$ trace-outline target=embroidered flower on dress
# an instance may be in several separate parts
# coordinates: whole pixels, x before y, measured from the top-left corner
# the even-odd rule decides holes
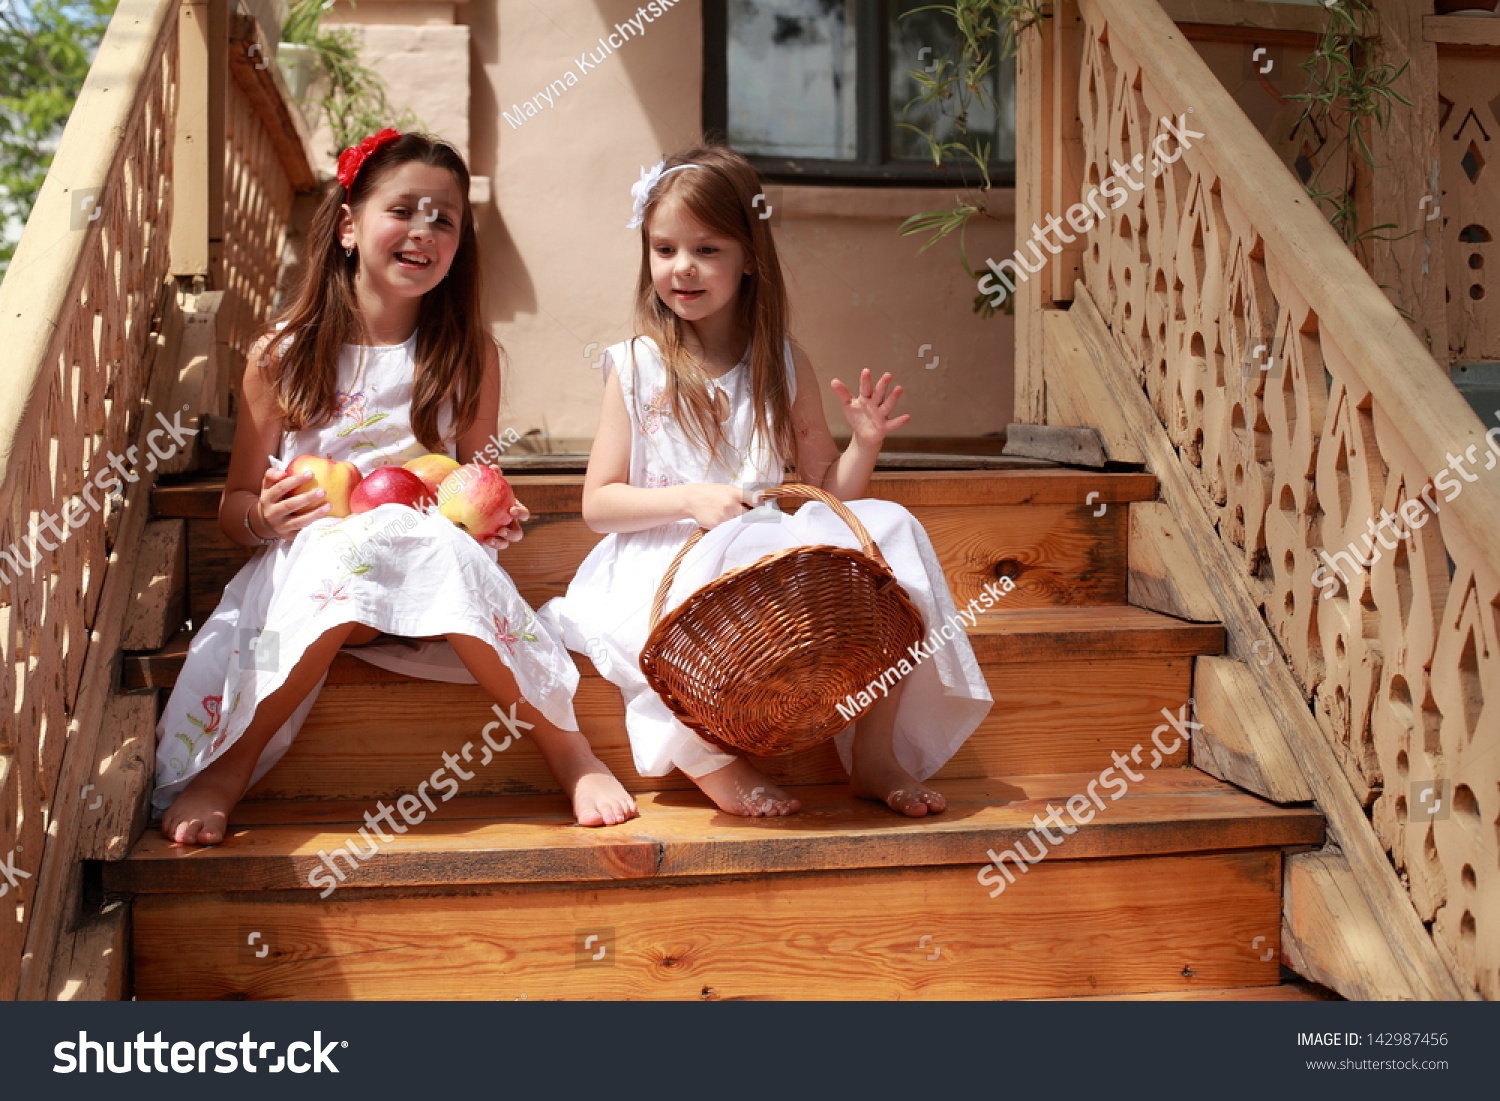
[[[207,717],[205,722],[189,712],[187,719],[206,733],[213,733],[219,729],[221,715],[222,695],[217,695],[203,697],[200,705],[203,709]]]
[[[507,652],[514,656],[515,651],[512,644],[523,640],[533,642],[537,641],[537,636],[523,629],[519,634],[511,631],[508,617],[491,616],[496,636],[497,643],[502,644],[506,647]],[[526,626],[530,626],[529,619]]]
[[[654,387],[650,398],[645,404],[643,414],[641,432],[653,434],[660,430],[662,418],[668,414],[668,400],[663,385]]]
[[[682,480],[665,475],[648,472],[646,476],[646,488],[663,488],[677,485],[686,484]]]
[[[349,417],[357,422],[363,419],[366,396],[364,391],[350,392],[341,390],[336,392],[335,399],[336,404],[335,409],[336,415],[340,417]]]
[[[322,590],[311,595],[312,599],[320,605],[315,612],[320,612],[335,602],[349,600],[349,595],[344,591],[347,587],[347,582],[336,585],[330,580],[324,580]]]

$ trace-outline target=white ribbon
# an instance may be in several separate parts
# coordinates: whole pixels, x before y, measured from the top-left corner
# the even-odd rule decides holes
[[[682,164],[664,171],[665,157],[649,169],[642,165],[640,178],[631,188],[633,203],[633,215],[625,228],[632,229],[640,227],[644,220],[644,211],[651,194],[659,180],[666,175],[682,169],[701,167],[695,164]]]

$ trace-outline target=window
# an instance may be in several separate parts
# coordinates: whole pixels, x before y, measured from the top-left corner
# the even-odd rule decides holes
[[[948,186],[979,183],[977,167],[967,162],[933,167],[925,140],[902,123],[926,127],[938,117],[935,106],[905,108],[920,91],[909,70],[926,68],[951,53],[956,35],[950,17],[930,9],[931,0],[731,0],[705,4],[704,129],[721,133],[772,182],[927,184]],[[989,143],[992,182],[1009,186],[1014,181],[1014,62],[1009,59],[996,65],[991,93],[998,109],[975,105],[968,120],[971,147]],[[950,122],[938,134],[940,141],[954,137]]]

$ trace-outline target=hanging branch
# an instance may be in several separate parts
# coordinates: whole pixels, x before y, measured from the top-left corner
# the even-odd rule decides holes
[[[926,144],[933,165],[971,164],[979,171],[980,185],[968,196],[963,197],[950,209],[917,213],[904,221],[897,231],[901,236],[928,235],[919,252],[956,233],[960,263],[971,280],[979,277],[966,258],[965,231],[970,218],[986,213],[985,196],[993,187],[989,171],[991,145],[970,135],[969,120],[976,108],[992,112],[997,108],[992,82],[998,63],[1017,54],[1020,36],[1042,20],[1041,0],[955,0],[953,4],[929,6],[902,13],[902,19],[926,10],[940,12],[952,19],[957,34],[953,54],[936,59],[931,71],[908,70],[920,92],[902,109],[904,114],[917,107],[935,107],[937,118],[927,127],[901,122],[899,127],[919,135]],[[976,294],[974,311],[987,318],[996,311],[984,294]],[[940,138],[946,124],[954,136]],[[1006,300],[1005,312],[1013,312],[1013,302]]]

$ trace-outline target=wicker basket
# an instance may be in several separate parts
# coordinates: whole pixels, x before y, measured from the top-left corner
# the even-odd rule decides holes
[[[762,491],[762,497],[802,496],[825,503],[855,532],[863,551],[831,546],[790,547],[728,572],[702,587],[663,617],[662,609],[681,562],[706,532],[701,529],[682,547],[661,581],[652,606],[652,629],[639,659],[644,676],[675,715],[711,743],[734,752],[768,756],[790,753],[825,741],[849,724],[847,701],[901,658],[923,634],[922,618],[857,517],[837,497],[807,485],[789,484]]]

